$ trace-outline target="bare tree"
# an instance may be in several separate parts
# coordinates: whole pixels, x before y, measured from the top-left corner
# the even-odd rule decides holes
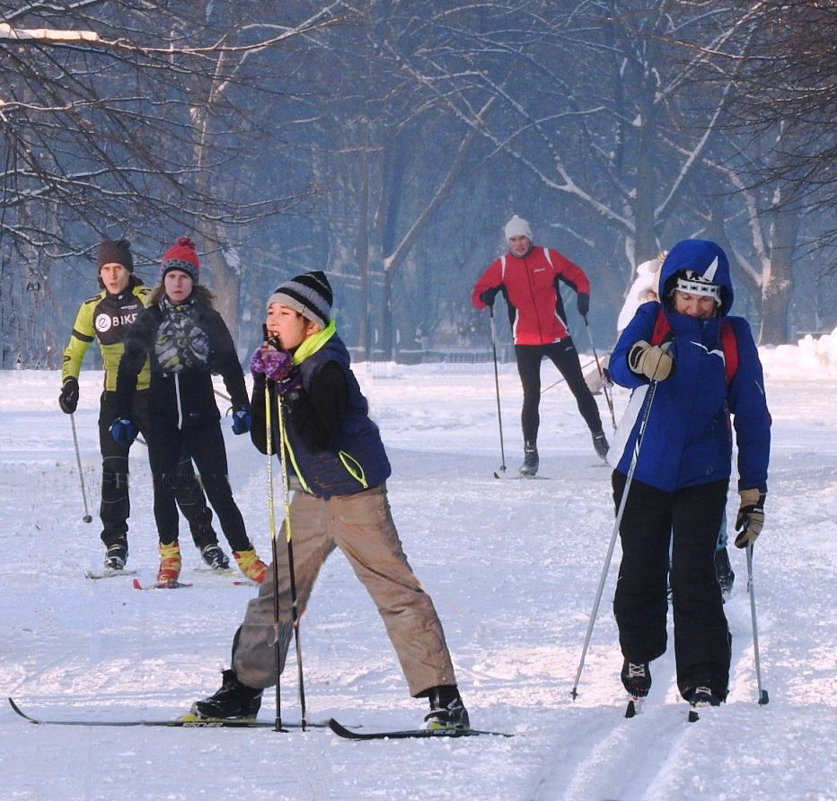
[[[88,252],[97,238],[139,231],[140,244],[158,250],[175,233],[193,232],[218,281],[223,311],[234,331],[238,313],[237,260],[221,256],[235,252],[235,233],[296,203],[302,187],[284,187],[280,194],[266,181],[238,182],[235,177],[254,173],[247,160],[270,140],[270,108],[280,104],[284,94],[276,89],[282,60],[270,57],[297,37],[308,37],[337,21],[341,3],[312,4],[307,13],[298,3],[293,16],[273,3],[261,4],[262,19],[251,19],[247,8],[213,17],[209,3],[204,16],[194,14],[194,4],[77,1],[63,10],[59,4],[0,5],[0,123],[4,135],[0,224],[0,256],[4,257],[1,285],[6,296],[16,286],[5,266],[12,261],[29,271],[33,253],[44,253],[39,262],[62,260]],[[43,267],[44,285],[48,285],[49,268]]]

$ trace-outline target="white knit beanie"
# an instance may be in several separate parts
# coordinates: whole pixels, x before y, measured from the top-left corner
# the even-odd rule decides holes
[[[510,239],[517,236],[525,236],[532,241],[532,235],[531,230],[527,221],[517,215],[513,215],[511,219],[506,224],[504,228],[504,232],[506,240]]]

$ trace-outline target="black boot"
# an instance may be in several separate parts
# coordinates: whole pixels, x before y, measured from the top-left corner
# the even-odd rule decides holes
[[[730,564],[727,548],[722,548],[715,551],[714,560],[716,576],[721,589],[722,595],[725,600],[730,596],[734,582],[735,576]]]
[[[107,546],[107,551],[104,563],[105,567],[110,570],[123,570],[128,556],[128,545],[126,539],[119,539]]]
[[[211,569],[223,571],[230,569],[230,562],[228,557],[217,543],[207,545],[201,549],[201,556],[203,560]]]
[[[602,460],[606,459],[609,448],[609,444],[603,431],[601,430],[592,434],[594,448],[597,454]]]
[[[620,677],[625,688],[632,697],[637,698],[644,698],[648,695],[651,684],[650,668],[648,663],[632,663],[625,659],[623,665]]]
[[[430,704],[430,712],[426,715],[421,728],[433,730],[466,730],[470,728],[469,716],[455,685],[433,687],[428,693]]]
[[[534,443],[527,443],[524,446],[524,460],[519,470],[520,474],[526,476],[534,476],[537,472],[539,465],[539,458],[537,449]]]
[[[249,687],[241,683],[233,670],[225,670],[222,674],[222,687],[211,696],[207,698],[193,703],[191,712],[194,716],[201,719],[255,719],[260,708],[263,690]]]

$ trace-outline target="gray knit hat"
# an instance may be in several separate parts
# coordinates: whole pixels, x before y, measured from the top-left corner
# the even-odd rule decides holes
[[[314,271],[299,275],[277,287],[267,300],[267,308],[273,303],[279,303],[296,311],[323,328],[327,326],[330,319],[333,296],[332,289],[325,274],[321,271]]]

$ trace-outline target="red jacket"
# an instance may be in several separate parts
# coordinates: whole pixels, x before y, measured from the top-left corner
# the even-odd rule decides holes
[[[579,294],[590,294],[590,286],[587,276],[580,268],[554,249],[534,246],[524,257],[518,257],[508,253],[491,264],[475,284],[472,295],[472,303],[478,310],[486,307],[479,296],[487,289],[500,289],[507,300],[515,345],[539,345],[552,343],[569,336],[562,300],[558,287],[559,280],[563,281]]]

